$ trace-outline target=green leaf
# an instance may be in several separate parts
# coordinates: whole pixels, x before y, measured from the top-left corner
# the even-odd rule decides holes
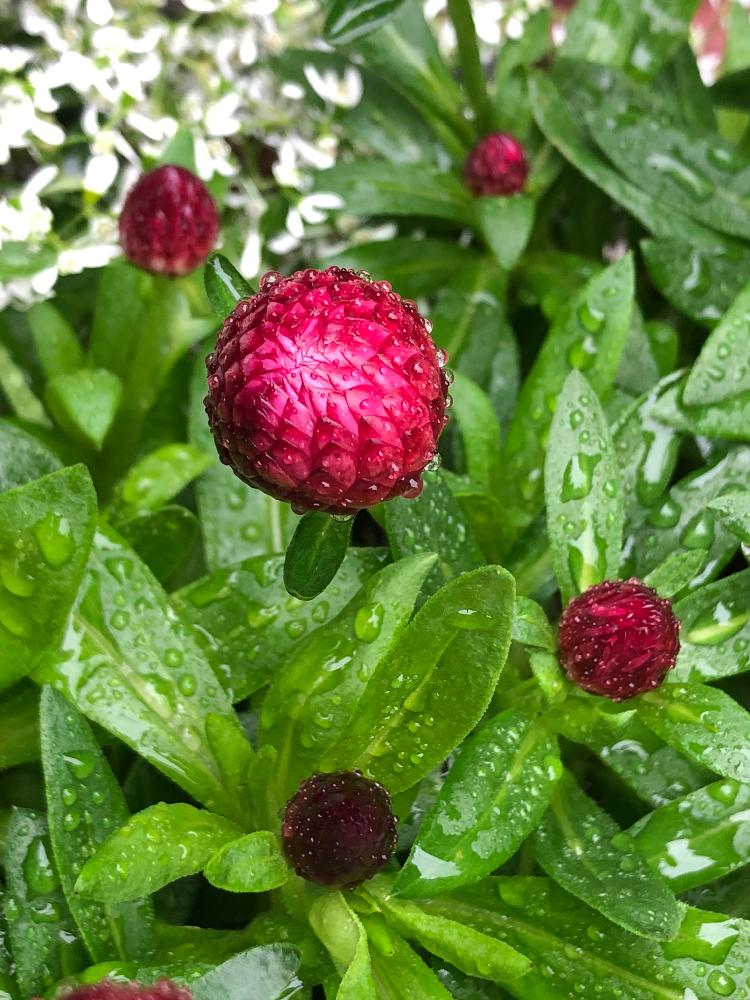
[[[178,129],[165,148],[159,160],[159,165],[178,165],[194,173],[197,173],[194,137],[190,129],[182,127]]]
[[[569,698],[560,705],[556,705],[548,717],[552,726],[568,739],[585,745],[594,753],[642,799],[653,807],[662,805],[704,785],[711,780],[711,773],[707,768],[697,765],[661,740],[643,724],[632,710],[623,710],[597,697],[578,695]]]
[[[750,206],[746,201],[746,193],[736,189],[735,176],[745,165],[744,156],[717,135],[703,136],[681,128],[678,123],[666,121],[663,115],[632,114],[632,109],[624,103],[612,102],[593,113],[589,120],[593,139],[621,172],[655,199],[698,222],[727,234],[747,239],[750,235]]]
[[[25,242],[15,241],[4,241],[0,251],[0,281],[11,281],[15,279],[29,277],[42,271],[54,265],[57,259],[57,251],[51,246],[43,246],[35,248]]]
[[[676,552],[671,554],[658,566],[645,577],[643,582],[657,591],[661,597],[672,599],[683,590],[702,569],[706,560],[706,553],[699,550]]]
[[[509,197],[480,197],[475,200],[474,209],[477,225],[485,240],[501,267],[507,270],[513,269],[525,249],[533,227],[535,214],[535,205],[533,199],[526,195],[520,194]]]
[[[477,885],[422,904],[429,911],[468,923],[487,933],[495,933],[531,959],[534,968],[522,979],[510,985],[518,1000],[542,1000],[583,996],[621,997],[625,1000],[713,1000],[716,994],[708,983],[723,983],[725,962],[749,971],[746,935],[740,940],[738,922],[697,910],[689,910],[678,937],[668,944],[650,941],[623,930],[545,878],[489,878]],[[725,927],[705,925],[723,921]],[[694,926],[688,923],[695,914]]]
[[[691,21],[698,5],[698,0],[661,0],[659,6],[655,7],[648,3],[638,4],[639,20],[627,66],[634,77],[649,80],[653,79],[662,67],[669,62],[678,51],[689,39]]]
[[[660,422],[654,414],[661,399],[680,376],[679,372],[668,376],[648,393],[640,398],[630,411],[625,413],[615,424],[612,430],[618,461],[628,527],[632,529],[644,522],[650,510],[666,491],[676,465],[681,438],[674,429]],[[626,549],[633,543],[627,542]]]
[[[548,141],[583,175],[636,218],[655,236],[679,237],[684,241],[712,245],[721,242],[721,238],[675,209],[668,209],[654,197],[626,178],[608,162],[566,104],[557,86],[548,76],[536,71],[529,78],[529,95],[535,120]],[[567,64],[561,64],[561,72],[566,72]]]
[[[21,420],[47,427],[51,425],[43,406],[30,387],[27,374],[16,364],[11,353],[4,344],[0,343],[0,402],[4,396],[11,411]]]
[[[583,371],[594,392],[603,396],[613,383],[630,322],[633,304],[633,260],[628,256],[593,278],[558,315],[523,385],[504,445],[502,460],[504,474],[500,498],[507,508],[512,508],[517,527],[508,526],[505,531],[514,537],[531,521],[542,505],[544,488],[542,472],[548,431],[557,401],[572,368]]]
[[[729,779],[722,779],[664,806],[641,818],[628,832],[636,847],[654,869],[667,879],[674,892],[680,892],[709,882],[750,863],[750,787]]]
[[[257,557],[217,571],[192,583],[172,596],[172,601],[184,621],[191,626],[195,639],[205,646],[205,654],[233,701],[240,701],[275,677],[314,631],[336,616],[372,574],[383,566],[386,555],[382,549],[350,549],[334,581],[318,598],[304,603],[289,596],[282,580],[284,556]]]
[[[153,293],[153,280],[150,275],[125,262],[116,262],[103,269],[98,284],[90,340],[91,360],[95,366],[111,371],[122,379],[128,375],[131,356],[138,333],[143,324],[150,297]]]
[[[463,574],[447,584],[425,603],[404,633],[397,649],[378,666],[348,732],[326,758],[327,765],[358,767],[386,785],[392,793],[410,787],[455,748],[478,721],[486,709],[506,660],[513,619],[514,581],[502,567],[490,566]],[[461,686],[453,684],[460,671]]]
[[[160,803],[137,813],[105,841],[83,867],[76,884],[76,891],[82,895],[113,903],[139,899],[180,878],[201,871],[218,849],[241,835],[241,829],[222,817],[183,803]]]
[[[599,911],[610,920],[633,933],[657,940],[669,940],[676,935],[680,924],[680,913],[673,895],[663,880],[652,873],[632,842],[621,833],[616,823],[579,789],[571,777],[566,774],[553,793],[549,810],[533,837],[534,854],[541,867],[567,891]]]
[[[529,598],[518,595],[515,601],[515,608],[512,635],[513,640],[527,646],[540,648],[550,652],[555,652],[557,648],[557,639],[542,608],[534,601]]]
[[[21,428],[6,420],[0,420],[0,493],[28,483],[58,470],[62,466],[59,457],[34,436]]]
[[[687,406],[683,399],[684,381],[679,381],[663,394],[655,409],[656,418],[684,434],[735,441],[749,441],[748,418],[750,414],[750,393],[746,392],[713,405]]]
[[[96,514],[96,497],[88,471],[79,465],[56,472],[0,495],[0,650],[0,689],[14,684],[32,670],[46,649],[58,641],[82,579],[93,534]]]
[[[153,914],[149,903],[144,901],[122,904],[105,899],[101,905],[83,899],[74,892],[75,883],[85,862],[115,828],[127,822],[128,811],[124,796],[87,723],[69,702],[51,688],[44,688],[41,699],[41,741],[50,837],[65,898],[93,961],[107,961],[117,957],[126,961],[145,956],[152,946]]]
[[[241,299],[248,298],[254,294],[253,288],[225,256],[219,253],[212,253],[207,260],[204,269],[205,290],[212,308],[216,316],[222,320],[230,314]]]
[[[710,502],[709,507],[718,514],[720,521],[738,538],[745,544],[750,544],[750,492],[742,491],[718,497]]]
[[[0,729],[0,771],[37,759],[39,755],[39,693],[36,686],[27,682],[22,682],[2,694],[0,701],[0,716],[3,720],[3,725]]]
[[[681,646],[677,664],[669,677],[676,682],[709,681],[745,672],[750,669],[750,570],[746,570],[700,588],[675,606],[675,612],[682,624],[680,636]]]
[[[287,550],[284,565],[284,583],[288,593],[301,600],[310,600],[318,596],[331,583],[343,561],[349,544],[353,523],[353,517],[348,517],[344,520],[325,513],[312,511],[305,514],[298,523]]]
[[[224,787],[219,766],[206,742],[205,721],[209,711],[233,718],[231,706],[187,626],[169,612],[166,595],[143,563],[109,530],[100,525],[91,553],[87,573],[70,617],[66,637],[60,648],[47,656],[34,675],[39,682],[55,685],[90,719],[102,725],[209,808],[244,818],[246,805]]]
[[[427,589],[432,593],[443,581],[483,564],[484,560],[476,542],[466,524],[460,508],[439,471],[423,473],[423,492],[415,499],[396,498],[385,504],[385,527],[392,553],[396,559],[424,552],[438,554],[439,561],[428,580]]]
[[[747,251],[745,245],[695,245],[684,238],[666,238],[643,240],[640,244],[648,271],[654,283],[667,300],[687,316],[707,326],[713,326],[727,310],[744,287],[747,279],[746,262]]]
[[[323,894],[314,901],[309,911],[309,921],[315,933],[325,946],[343,977],[336,996],[337,1000],[368,1000],[377,995],[373,978],[367,935],[360,919],[350,906],[341,892],[337,891]]]
[[[579,59],[599,64],[623,67],[626,63],[640,17],[641,4],[625,0],[580,0],[567,22],[565,40],[560,50],[562,56],[573,59]]]
[[[444,959],[468,974],[479,978],[502,982],[512,981],[525,975],[531,968],[531,962],[522,954],[497,937],[492,937],[460,922],[425,911],[417,904],[386,897],[380,900],[387,919],[399,933],[413,940],[437,956]]]
[[[434,562],[434,556],[418,555],[385,567],[372,577],[334,619],[323,625],[284,663],[266,697],[261,714],[259,739],[262,744],[272,743],[280,753],[275,774],[276,796],[280,807],[304,778],[317,769],[326,753],[336,741],[344,737],[356,716],[368,683],[384,658],[391,653],[407,625],[426,575]]]
[[[46,387],[45,396],[51,413],[58,425],[70,436],[100,449],[113,423],[122,395],[122,384],[117,376],[106,370],[81,368],[77,371],[60,373],[51,378]]]
[[[37,354],[48,379],[60,374],[73,372],[83,366],[83,353],[79,342],[73,329],[61,313],[48,302],[37,302],[27,311],[26,317]]]
[[[199,356],[194,367],[190,395],[189,436],[191,443],[212,457],[213,462],[199,479],[195,486],[207,564],[213,570],[257,556],[283,552],[291,538],[298,520],[288,504],[276,500],[258,490],[250,488],[237,477],[230,468],[220,463],[208,424],[203,402],[207,390],[205,362]]]
[[[562,770],[554,738],[520,707],[503,712],[485,723],[463,744],[447,776],[434,805],[423,821],[409,856],[394,885],[396,895],[414,898],[429,896],[477,881],[507,861],[540,820]]]
[[[243,794],[248,784],[248,773],[258,759],[254,752],[248,737],[236,718],[229,718],[222,715],[211,713],[206,717],[206,732],[209,745],[217,760],[228,787],[235,789],[239,794]]]
[[[689,584],[691,591],[716,576],[731,558],[738,546],[738,539],[717,522],[717,517],[707,505],[716,497],[735,488],[750,488],[750,448],[733,447],[724,457],[714,464],[694,471],[674,486],[658,505],[652,508],[645,523],[633,533],[632,540],[626,541],[626,550],[631,553],[632,569],[638,576],[643,577],[670,554],[679,551],[701,550],[707,554],[707,560],[703,569]]]
[[[750,715],[723,691],[698,684],[665,684],[657,691],[647,693],[640,698],[639,714],[643,722],[669,744],[719,775],[750,783]]]
[[[704,406],[711,403],[720,403],[750,390],[750,353],[743,341],[745,329],[750,308],[750,284],[744,288],[718,325],[705,342],[689,374],[682,397],[685,404],[692,406]]]
[[[190,992],[194,1000],[228,1000],[241,997],[251,983],[253,1000],[287,1000],[303,991],[303,986],[297,976],[299,957],[294,949],[282,944],[273,944],[254,948],[236,955],[197,979],[190,981]]]
[[[170,444],[157,449],[138,461],[128,472],[116,489],[113,505],[116,518],[122,522],[139,514],[153,513],[178,494],[211,464],[210,458],[199,448],[186,444]]]
[[[277,888],[286,882],[290,874],[290,870],[280,848],[277,835],[267,831],[257,831],[228,843],[213,856],[205,869],[205,877],[210,883],[218,888],[234,893],[263,892]]]
[[[199,535],[200,527],[197,517],[184,506],[168,505],[150,514],[139,514],[119,524],[119,530],[125,540],[149,568],[160,583],[165,584],[191,551]]]
[[[473,481],[483,485],[491,490],[500,477],[500,461],[501,429],[491,400],[473,381],[464,375],[457,373],[451,387],[451,395],[453,399],[452,415],[458,425],[463,444],[463,455],[466,472]]]
[[[341,266],[355,270],[365,270],[377,280],[387,277],[397,292],[406,297],[417,298],[437,291],[466,270],[472,270],[482,260],[475,249],[463,247],[454,241],[426,238],[396,237],[391,240],[367,243],[351,246],[332,256],[328,256],[320,264]]]
[[[623,506],[616,455],[606,419],[596,396],[586,379],[577,371],[572,371],[565,382],[553,419],[545,467],[545,489],[547,505],[547,524],[553,563],[564,603],[595,584],[618,576],[622,544]]]
[[[389,215],[424,216],[468,224],[472,221],[473,201],[469,192],[455,176],[428,165],[394,164],[387,161],[359,161],[355,163],[340,163],[316,174],[315,190],[323,192],[333,192],[343,198],[345,210],[358,215]]]
[[[422,1000],[450,1000],[451,995],[445,988],[435,974],[406,942],[400,936],[393,934],[382,924],[376,924],[378,917],[364,917],[363,922],[367,931],[371,947],[371,959],[376,980],[382,993],[397,1000],[413,1000],[416,996]]]
[[[333,45],[346,45],[366,35],[380,27],[402,4],[404,0],[334,0],[328,10],[323,30],[326,41]]]
[[[87,964],[86,952],[79,938],[67,907],[53,859],[44,815],[24,809],[14,809],[8,826],[3,855],[3,862],[6,890],[3,901],[9,941],[19,988],[23,997],[33,997],[43,992],[65,976],[77,972]]]

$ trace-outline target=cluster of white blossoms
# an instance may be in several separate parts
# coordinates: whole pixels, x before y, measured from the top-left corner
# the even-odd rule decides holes
[[[341,136],[336,110],[354,107],[362,96],[362,78],[354,65],[339,71],[302,62],[302,78],[289,71],[282,57],[287,49],[322,49],[320,3],[309,0],[0,0],[0,15],[14,27],[11,44],[0,46],[0,169],[8,176],[25,179],[8,185],[0,202],[0,277],[0,309],[9,303],[22,306],[50,294],[59,275],[104,265],[119,253],[116,219],[125,194],[140,172],[157,160],[180,127],[188,127],[194,135],[197,171],[205,181],[225,177],[230,182],[222,204],[245,237],[239,266],[249,278],[261,267],[260,218],[266,209],[266,196],[280,186],[291,205],[281,226],[264,245],[278,255],[294,251],[314,226],[320,231],[328,212],[341,206],[336,196],[310,192],[313,172],[334,164]],[[550,0],[479,0],[474,7],[480,39],[490,47],[522,30],[524,17]],[[425,10],[446,53],[456,44],[444,12],[445,0],[426,0]],[[270,174],[249,168],[238,151],[249,137],[270,150]],[[43,246],[39,268],[3,268],[3,249],[16,260],[19,246],[27,252]],[[308,101],[307,86],[322,100]]]

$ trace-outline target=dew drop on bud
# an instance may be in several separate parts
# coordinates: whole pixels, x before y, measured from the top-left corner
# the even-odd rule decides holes
[[[448,356],[446,351],[441,348],[437,352],[437,359],[439,367],[444,368],[448,360]]]
[[[260,282],[260,287],[263,292],[277,283],[281,278],[280,272],[274,271],[268,271],[262,278]]]
[[[445,408],[448,409],[453,406],[453,399],[450,393],[447,393],[445,399]]]
[[[357,276],[361,279],[367,281],[372,281],[371,274],[367,270],[361,269],[356,272]]]
[[[442,456],[438,453],[433,456],[433,457],[427,464],[425,467],[425,472],[435,472],[439,470],[442,463]]]
[[[424,327],[427,333],[431,335],[433,328],[433,324],[431,320],[425,317],[424,322]]]

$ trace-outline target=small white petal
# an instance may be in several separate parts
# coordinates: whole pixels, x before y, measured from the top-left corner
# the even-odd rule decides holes
[[[112,19],[114,12],[109,0],[87,0],[86,7],[86,15],[91,22],[99,26],[107,24]]]
[[[240,260],[239,268],[241,273],[248,278],[256,277],[260,269],[261,255],[261,241],[260,234],[256,231],[250,231],[247,236]]]
[[[116,245],[97,245],[84,247],[69,248],[61,252],[58,259],[59,274],[70,274],[79,273],[85,269],[103,267],[121,253],[120,247]]]
[[[118,173],[119,163],[117,156],[111,153],[92,156],[86,166],[83,182],[84,190],[99,195],[104,194],[113,183]]]

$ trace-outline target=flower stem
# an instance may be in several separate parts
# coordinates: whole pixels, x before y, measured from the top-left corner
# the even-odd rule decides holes
[[[487,90],[485,77],[480,58],[475,27],[472,15],[470,0],[447,0],[447,8],[456,33],[460,64],[465,88],[474,111],[477,127],[483,135],[491,126],[492,110]]]

